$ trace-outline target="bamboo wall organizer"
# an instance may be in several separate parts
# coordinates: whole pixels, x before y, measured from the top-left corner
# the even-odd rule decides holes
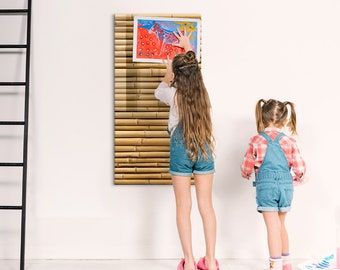
[[[171,184],[171,177],[168,172],[169,168],[169,136],[167,130],[169,107],[163,103],[154,98],[154,92],[165,73],[165,65],[157,63],[136,63],[132,62],[133,41],[133,22],[135,14],[116,14],[114,17],[114,183],[120,185],[153,184]],[[142,16],[157,17],[186,18],[195,18],[200,19],[201,15],[193,14],[137,14]]]

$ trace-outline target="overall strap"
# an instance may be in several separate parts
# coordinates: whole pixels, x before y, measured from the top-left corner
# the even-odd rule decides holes
[[[280,139],[281,138],[286,135],[282,132],[278,134],[274,140],[274,141],[278,143]]]
[[[281,137],[285,136],[286,135],[282,132],[281,132],[276,136],[274,140],[271,139],[269,135],[264,132],[261,132],[260,135],[265,138],[268,142],[274,142],[278,143]]]
[[[273,141],[270,137],[269,135],[264,132],[261,132],[260,135],[265,138],[268,142],[272,142]]]

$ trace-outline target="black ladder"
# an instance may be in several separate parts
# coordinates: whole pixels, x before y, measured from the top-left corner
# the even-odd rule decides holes
[[[14,162],[4,162],[0,161],[0,167],[17,167],[22,169],[21,190],[21,205],[0,205],[0,210],[12,210],[21,211],[20,244],[20,270],[24,270],[25,266],[25,240],[26,218],[26,202],[27,180],[27,167],[28,133],[29,98],[30,64],[30,54],[31,32],[31,10],[32,0],[27,0],[27,8],[13,9],[0,9],[0,16],[22,16],[26,17],[26,44],[0,44],[0,53],[4,54],[8,53],[14,53],[10,50],[17,49],[26,51],[25,56],[25,69],[24,74],[25,78],[24,81],[0,81],[0,92],[3,87],[9,88],[14,87],[24,88],[24,112],[23,120],[19,120],[11,121],[13,120],[0,121],[0,126],[23,126],[23,135],[22,133],[23,142],[22,161]],[[5,52],[7,48],[9,51]]]

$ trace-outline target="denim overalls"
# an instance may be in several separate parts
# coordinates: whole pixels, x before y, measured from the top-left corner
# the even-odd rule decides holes
[[[290,167],[283,151],[279,143],[279,139],[286,134],[280,132],[273,141],[264,131],[259,134],[267,140],[268,145],[263,162],[255,175],[255,179],[254,186],[256,186],[256,192],[257,210],[260,212],[264,211],[281,212],[286,212],[290,210],[293,194],[293,180],[290,171]]]

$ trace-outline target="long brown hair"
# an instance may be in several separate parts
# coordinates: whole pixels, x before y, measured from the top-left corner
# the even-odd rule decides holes
[[[174,77],[172,84],[176,89],[176,94],[175,99],[178,107],[179,119],[179,124],[182,129],[183,139],[186,146],[190,153],[190,159],[194,160],[199,157],[200,152],[205,159],[214,151],[214,139],[212,133],[211,105],[208,93],[204,84],[202,76],[195,53],[193,51],[189,51],[184,54],[179,54],[174,57],[172,62],[172,66]]]
[[[272,123],[277,127],[283,127],[285,123],[293,134],[297,134],[296,124],[296,118],[295,105],[291,102],[287,101],[283,102],[277,101],[279,100],[270,99],[267,101],[261,98],[257,103],[255,112],[256,116],[256,120],[257,130],[260,134],[267,126]],[[290,106],[291,110],[290,116],[288,122],[286,123],[288,116],[288,105]]]

